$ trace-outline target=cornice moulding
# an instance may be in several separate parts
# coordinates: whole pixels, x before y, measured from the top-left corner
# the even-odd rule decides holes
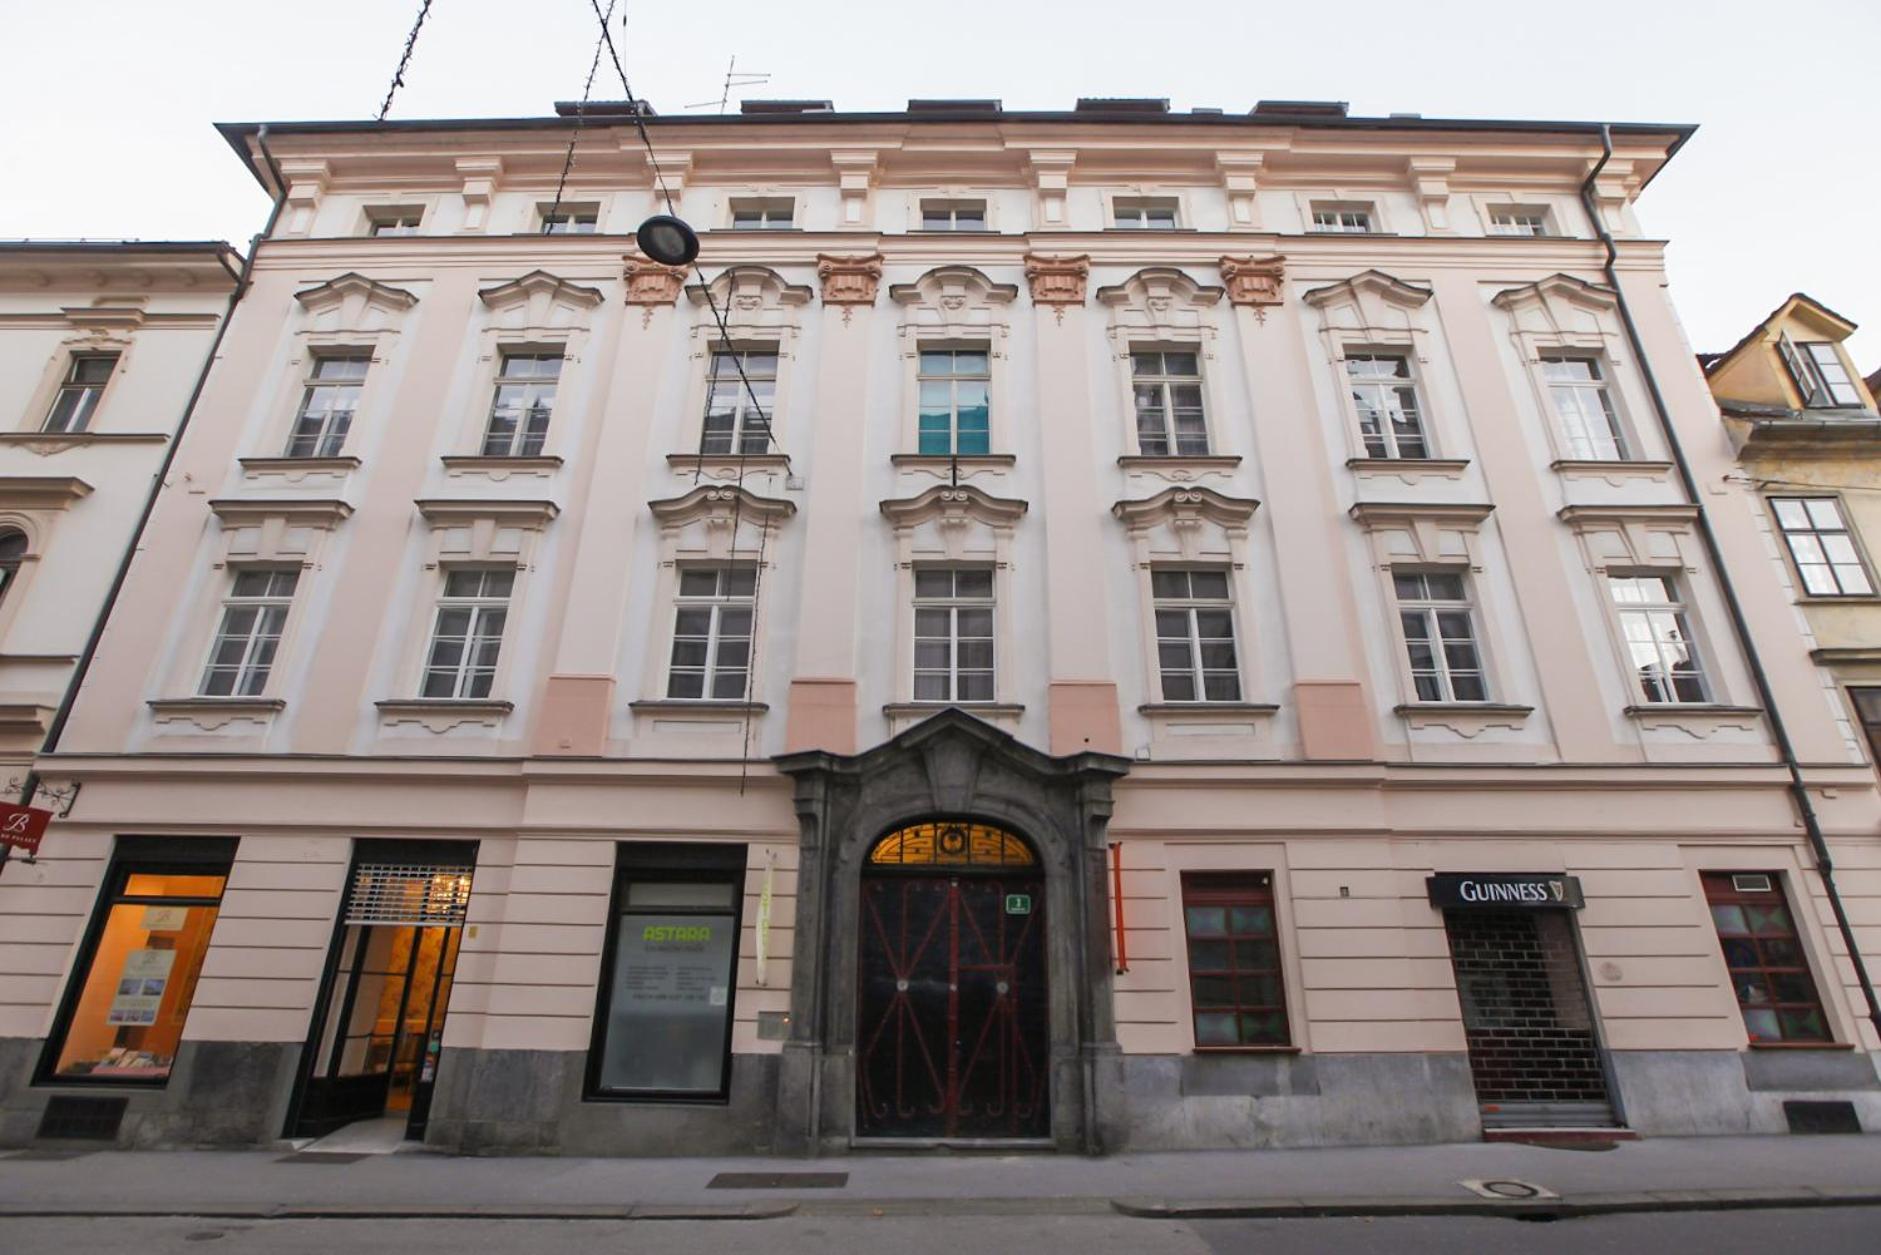
[[[798,511],[795,503],[785,499],[761,497],[742,487],[722,484],[702,484],[679,497],[649,501],[649,509],[663,526],[677,527],[705,518],[738,516],[762,524],[778,523],[793,516]]]
[[[1024,500],[996,497],[972,485],[939,485],[909,498],[887,499],[880,502],[879,509],[897,531],[904,530],[932,520],[953,518],[968,519],[998,528],[1011,528],[1030,508]]]
[[[1491,298],[1493,304],[1505,311],[1523,303],[1542,302],[1557,297],[1586,308],[1601,310],[1614,309],[1617,304],[1617,293],[1611,288],[1586,282],[1564,273],[1557,273],[1536,282],[1502,290]]]
[[[547,293],[552,301],[578,308],[594,308],[604,301],[604,295],[599,289],[574,284],[538,268],[513,281],[479,290],[479,298],[486,307],[500,308],[525,302],[537,293]]]
[[[64,510],[74,502],[91,494],[93,490],[92,485],[75,476],[0,476],[0,503],[19,509],[45,509]]]
[[[375,304],[394,311],[404,311],[417,303],[418,297],[410,291],[377,282],[352,270],[316,286],[298,291],[294,295],[295,300],[307,308],[314,309],[337,303],[349,295],[363,295],[368,304]]]
[[[1309,290],[1301,296],[1305,302],[1316,307],[1321,307],[1344,300],[1354,299],[1359,291],[1367,290],[1374,292],[1388,302],[1405,308],[1416,308],[1430,300],[1433,294],[1430,288],[1414,285],[1375,269],[1368,269],[1343,281]]]
[[[482,520],[491,520],[512,525],[540,528],[559,515],[559,507],[552,501],[535,499],[467,498],[442,499],[428,498],[415,500],[414,505],[428,524],[434,527],[464,526]]]
[[[1201,518],[1225,527],[1243,527],[1251,520],[1260,503],[1254,499],[1231,497],[1206,487],[1188,485],[1169,488],[1148,498],[1119,500],[1112,507],[1112,515],[1133,531],[1156,526],[1167,521],[1178,521],[1188,518]]]
[[[281,518],[293,523],[331,528],[354,513],[352,505],[339,499],[265,499],[224,498],[211,500],[207,505],[224,526],[255,525],[273,518]]]
[[[1495,505],[1485,503],[1414,503],[1379,502],[1354,504],[1349,511],[1350,516],[1363,526],[1369,528],[1409,519],[1426,519],[1478,525],[1495,511]]]
[[[1557,512],[1557,517],[1572,526],[1588,523],[1613,522],[1695,522],[1699,515],[1699,507],[1689,504],[1584,504],[1565,506]]]

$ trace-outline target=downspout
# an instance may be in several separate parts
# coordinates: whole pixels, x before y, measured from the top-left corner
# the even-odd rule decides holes
[[[56,710],[39,753],[41,757],[55,752],[70,718],[78,694],[94,660],[111,613],[127,579],[129,570],[169,474],[234,314],[235,308],[248,289],[256,255],[263,240],[270,238],[285,206],[285,188],[279,168],[266,146],[267,124],[262,124],[255,139],[273,180],[273,206],[262,232],[251,239],[250,246],[196,380],[152,480],[135,527],[125,547],[111,583]],[[19,804],[30,805],[41,784],[36,763],[27,773]],[[0,847],[0,866],[4,865],[7,847]]]
[[[1617,246],[1602,217],[1593,195],[1594,183],[1613,155],[1610,125],[1599,126],[1603,153],[1578,192],[1584,209],[1606,251],[1605,277],[1614,294],[1631,350],[1639,366],[1687,499],[1696,507],[1699,533],[1722,593],[1732,623],[1789,778],[1789,792],[1798,811],[1838,927],[1852,963],[1877,1035],[1881,1035],[1881,1005],[1834,879],[1832,857],[1802,775],[1802,771],[1744,613],[1694,477],[1617,276]]]

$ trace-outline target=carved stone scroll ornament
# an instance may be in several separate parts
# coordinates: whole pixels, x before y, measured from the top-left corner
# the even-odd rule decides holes
[[[1089,255],[1062,256],[1027,253],[1025,257],[1025,271],[1034,304],[1056,307],[1061,318],[1064,306],[1083,305],[1086,299],[1086,288],[1090,267]]]
[[[822,298],[825,304],[849,306],[874,304],[882,271],[882,256],[878,253],[863,255],[842,255],[818,254],[817,272],[822,284]]]
[[[1267,257],[1224,256],[1219,259],[1219,268],[1231,302],[1236,305],[1269,306],[1283,304],[1282,289],[1284,257],[1278,254]]]

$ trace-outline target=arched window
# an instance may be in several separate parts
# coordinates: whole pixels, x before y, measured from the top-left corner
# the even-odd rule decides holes
[[[0,530],[0,599],[3,599],[17,576],[22,561],[28,552],[29,540],[23,532],[13,529]]]
[[[1033,867],[1037,860],[1029,846],[1020,837],[990,825],[958,821],[946,821],[911,825],[880,838],[870,852],[869,863],[874,866],[1018,867]]]

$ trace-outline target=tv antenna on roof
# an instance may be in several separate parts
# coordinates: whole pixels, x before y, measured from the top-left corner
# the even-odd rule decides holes
[[[686,105],[685,109],[698,109],[716,106],[720,115],[725,112],[733,89],[754,86],[768,82],[771,74],[759,72],[736,72],[736,58],[735,53],[730,60],[721,95],[718,100]]]

